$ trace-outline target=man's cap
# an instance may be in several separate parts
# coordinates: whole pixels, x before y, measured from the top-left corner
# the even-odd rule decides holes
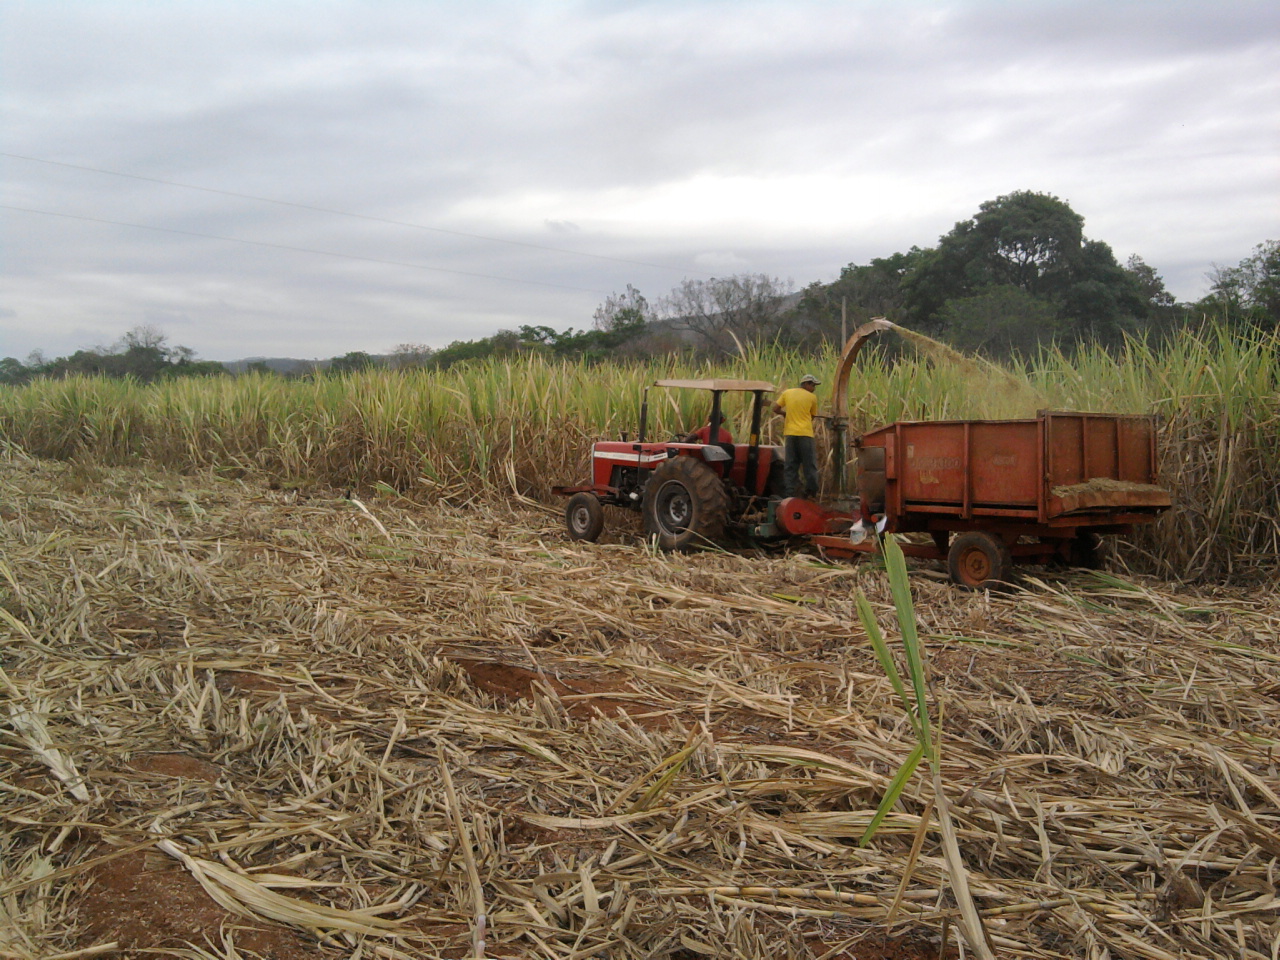
[[[808,383],[812,383],[819,386],[821,382],[817,377],[812,374],[805,374],[800,381],[801,384]]]

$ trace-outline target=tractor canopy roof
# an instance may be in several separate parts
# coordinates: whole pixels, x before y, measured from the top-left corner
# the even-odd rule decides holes
[[[683,388],[716,391],[729,391],[752,392],[758,391],[773,392],[777,389],[774,384],[763,381],[726,379],[687,380],[683,379],[664,379],[655,382],[655,386],[670,388]]]

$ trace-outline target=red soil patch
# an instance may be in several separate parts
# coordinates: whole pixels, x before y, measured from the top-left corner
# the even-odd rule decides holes
[[[143,773],[216,783],[222,772],[221,768],[215,764],[182,754],[152,754],[133,758],[127,765],[131,770]]]
[[[238,671],[225,671],[218,674],[216,682],[217,688],[222,692],[258,692],[275,693],[283,689],[283,684],[276,679],[252,672]]]
[[[141,956],[143,952],[210,943],[219,945],[223,929],[230,931],[238,950],[248,951],[270,960],[308,960],[327,955],[314,941],[286,927],[258,923],[228,912],[211,899],[190,874],[163,854],[152,851],[126,855],[99,865],[88,873],[92,883],[79,903],[79,918],[85,929],[80,945],[84,947],[115,941],[120,945],[119,957]]]
[[[908,939],[892,939],[881,937],[872,937],[859,942],[845,951],[834,955],[830,960],[943,960],[943,956],[937,946]],[[956,956],[955,951],[948,951],[947,958]],[[816,949],[814,954],[821,955],[826,950]],[[826,949],[830,949],[833,945],[828,945]]]
[[[590,718],[598,712],[608,716],[628,715],[642,723],[653,720],[642,716],[657,709],[654,705],[618,696],[632,692],[626,684],[578,678],[563,680],[552,675],[509,664],[490,661],[459,660],[455,661],[464,669],[477,688],[503,701],[531,698],[537,689],[549,688],[563,700],[567,713],[576,718]]]

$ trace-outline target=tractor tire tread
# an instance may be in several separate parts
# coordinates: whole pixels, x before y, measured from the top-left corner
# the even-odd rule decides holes
[[[600,537],[605,524],[603,507],[598,497],[589,492],[580,492],[571,496],[566,505],[565,514],[566,527],[570,538],[577,541],[594,542]]]
[[[724,535],[728,513],[728,497],[722,480],[705,462],[690,456],[677,456],[662,463],[654,470],[645,487],[642,509],[645,536],[655,538],[660,548],[669,552],[683,552],[701,544],[719,541]],[[654,501],[662,487],[673,479],[682,483],[689,495],[693,506],[692,522],[685,531],[674,535],[664,531],[655,514]]]

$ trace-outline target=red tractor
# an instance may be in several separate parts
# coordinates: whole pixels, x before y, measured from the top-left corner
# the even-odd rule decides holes
[[[596,541],[604,527],[603,504],[618,506],[642,512],[645,532],[664,550],[685,550],[697,544],[716,543],[735,528],[742,528],[769,510],[782,494],[782,448],[759,444],[766,395],[773,396],[776,386],[761,380],[658,380],[656,387],[705,390],[711,393],[711,411],[704,427],[686,436],[668,442],[647,440],[648,387],[642,403],[637,440],[599,441],[593,447],[592,483],[577,486],[552,488],[554,493],[570,496],[566,509],[566,523],[571,539]],[[751,393],[750,434],[747,443],[736,443],[724,425],[722,397],[727,393]]]

